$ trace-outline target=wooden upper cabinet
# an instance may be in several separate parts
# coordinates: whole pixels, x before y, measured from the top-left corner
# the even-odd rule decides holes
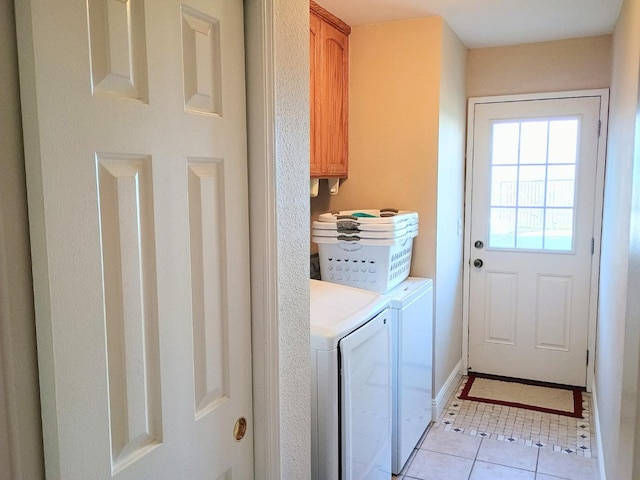
[[[332,178],[346,178],[348,170],[348,103],[349,39],[351,28],[339,19],[312,1],[310,7],[310,68],[311,156],[310,172],[312,177]]]

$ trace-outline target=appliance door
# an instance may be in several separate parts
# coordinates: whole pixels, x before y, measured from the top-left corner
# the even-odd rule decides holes
[[[340,359],[341,453],[341,480],[389,480],[391,473],[391,310],[385,310],[361,327],[341,340],[339,344]]]

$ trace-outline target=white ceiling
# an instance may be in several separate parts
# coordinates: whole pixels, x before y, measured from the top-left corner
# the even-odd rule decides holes
[[[352,26],[437,15],[442,17],[468,48],[476,48],[505,45],[511,45],[598,35],[612,33],[620,8],[622,0],[315,0],[322,6]]]

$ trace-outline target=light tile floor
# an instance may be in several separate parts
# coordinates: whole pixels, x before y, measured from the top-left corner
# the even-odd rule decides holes
[[[400,480],[502,480],[598,480],[595,433],[592,429],[591,400],[589,394],[583,394],[584,419],[579,419],[458,399],[466,380],[465,376],[440,418],[432,425],[399,476],[393,477]]]

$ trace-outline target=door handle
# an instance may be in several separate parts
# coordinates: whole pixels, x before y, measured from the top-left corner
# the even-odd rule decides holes
[[[245,417],[239,417],[234,426],[233,432],[233,436],[235,440],[239,442],[244,437],[247,430],[247,422]]]
[[[481,268],[483,265],[483,260],[479,259],[475,259],[473,262],[474,267],[479,268]]]

